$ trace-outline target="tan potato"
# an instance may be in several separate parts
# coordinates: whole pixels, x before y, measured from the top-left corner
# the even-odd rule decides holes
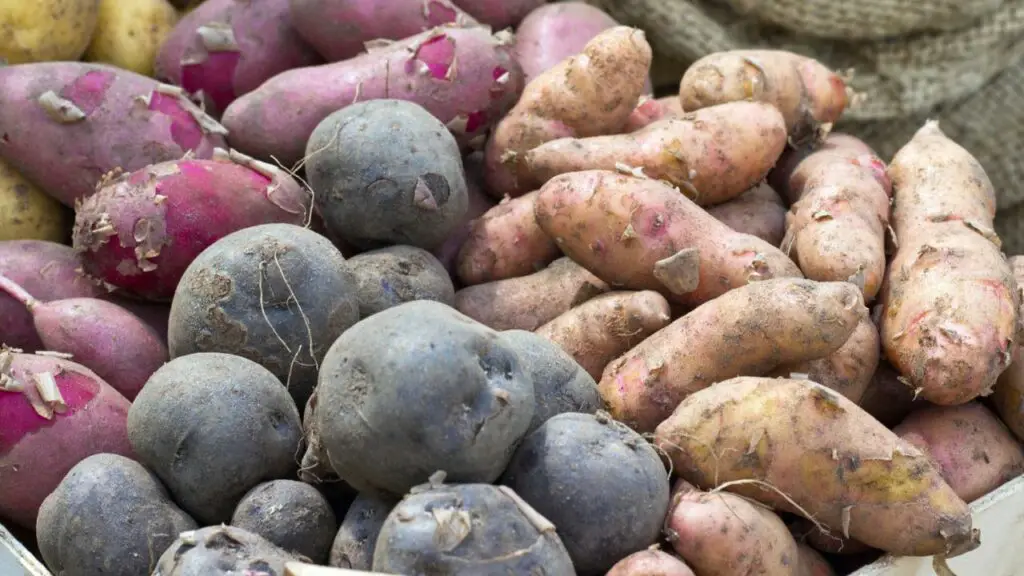
[[[837,350],[825,357],[797,363],[785,365],[774,371],[773,375],[785,377],[795,374],[800,374],[812,381],[834,390],[854,402],[859,403],[877,371],[881,353],[880,346],[880,338],[876,327],[868,316],[864,316],[846,342]]]
[[[458,276],[462,283],[467,286],[526,275],[539,271],[562,254],[551,238],[537,225],[534,213],[535,201],[538,193],[536,191],[514,199],[507,198],[472,222],[469,235],[458,254]]]
[[[785,226],[787,209],[780,196],[767,184],[763,182],[727,202],[706,208],[707,213],[737,232],[758,237],[774,246],[780,246],[785,234]]]
[[[799,571],[799,576],[835,576],[836,572],[824,557],[820,553],[810,546],[802,543],[798,543]]]
[[[144,75],[152,76],[157,53],[164,41],[179,19],[179,14],[167,0],[100,0],[97,26],[84,58],[89,61],[106,63]]]
[[[787,148],[767,178],[768,183],[791,205],[797,202],[804,190],[808,177],[820,171],[820,165],[834,162],[833,156],[819,153],[826,150],[835,154],[841,154],[848,160],[871,170],[872,175],[890,197],[892,192],[892,184],[886,172],[886,165],[878,159],[877,155],[866,143],[851,135],[831,132],[818,147]]]
[[[600,295],[574,307],[540,327],[534,332],[556,343],[595,379],[600,378],[607,364],[668,324],[671,319],[669,302],[655,291],[617,291]]]
[[[87,48],[97,23],[99,0],[0,0],[0,60],[6,59],[9,64],[78,60]]]
[[[464,314],[498,331],[517,329],[532,331],[575,306],[609,290],[607,284],[568,258],[563,257],[551,263],[547,268],[530,275],[470,286],[457,291],[455,295],[455,308]]]
[[[782,115],[769,104],[753,102],[733,102],[659,120],[631,133],[580,138],[562,138],[545,143],[524,153],[520,162],[520,182],[538,186],[560,174],[585,170],[639,169],[646,176],[667,182],[678,188],[698,205],[707,206],[727,201],[743,193],[764,179],[786,147],[786,131]]]
[[[641,432],[653,431],[686,397],[719,381],[741,375],[760,375],[768,373],[780,365],[823,357],[834,352],[844,344],[867,313],[856,287],[848,283],[822,283],[799,279],[775,279],[756,282],[729,292],[697,308],[641,343],[608,365],[600,379],[599,389],[607,409],[613,417]]]
[[[964,501],[971,502],[994,490],[1009,480],[1024,473],[1024,449],[999,419],[978,401],[957,406],[925,406],[914,411],[892,430],[899,436],[919,448],[930,456],[944,479]]]
[[[994,407],[1002,420],[1020,441],[1024,441],[1024,362],[1022,358],[1020,345],[1014,345],[1012,362],[1000,375],[991,398]],[[1019,288],[1024,287],[1024,256],[1013,256],[1008,259]]]
[[[881,323],[882,342],[886,356],[922,398],[939,405],[958,405],[991,391],[997,379],[1010,362],[1018,326],[1019,291],[1011,267],[1000,250],[999,239],[993,230],[995,192],[981,165],[968,151],[945,136],[936,123],[929,121],[895,154],[888,171],[895,192],[892,218],[898,249],[891,261],[883,301],[885,308]]]
[[[693,571],[683,561],[672,555],[657,549],[656,545],[649,549],[636,552],[622,559],[609,570],[605,576],[695,576]]]
[[[71,215],[58,201],[43,192],[5,162],[0,159],[0,241],[17,240],[43,240],[61,243],[67,243],[70,237]]]
[[[973,528],[969,507],[941,477],[927,455],[883,426],[850,401],[826,387],[804,380],[740,377],[718,383],[688,397],[656,431],[656,444],[668,454],[677,475],[704,489],[736,481],[728,489],[782,510],[814,518],[828,529],[898,556],[960,555],[980,545],[980,533]]]

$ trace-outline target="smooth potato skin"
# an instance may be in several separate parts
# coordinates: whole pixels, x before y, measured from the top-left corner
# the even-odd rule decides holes
[[[609,570],[606,576],[695,576],[694,572],[683,561],[672,555],[657,549],[650,549],[631,554],[618,562]]]
[[[622,165],[641,169],[647,177],[668,182],[700,206],[707,206],[721,203],[736,197],[762,181],[786,147],[786,128],[781,114],[771,105],[757,102],[733,102],[659,120],[630,133],[580,138],[562,138],[544,143],[524,153],[520,165],[520,184],[540,186],[559,174],[589,170],[615,170]]]
[[[0,241],[23,240],[41,240],[61,243],[65,243],[69,235],[71,219],[69,212],[56,200],[39,189],[5,162],[0,159]]]
[[[439,259],[454,281],[457,281],[458,256],[464,243],[468,240],[474,221],[496,205],[496,201],[483,190],[482,169],[482,153],[476,152],[463,157],[463,162],[469,200],[467,212],[460,220],[458,225],[451,231],[443,244],[432,252]]]
[[[914,391],[891,365],[886,359],[880,358],[877,369],[870,382],[864,391],[858,403],[863,409],[887,427],[892,428],[905,418],[911,411],[926,402],[917,398]]]
[[[161,46],[178,21],[180,15],[167,0],[100,0],[97,27],[84,57],[89,61],[106,63],[147,76],[153,76],[155,59]]]
[[[816,550],[809,545],[798,542],[799,570],[799,576],[835,576],[836,572],[825,558]]]
[[[1024,359],[1022,359],[1020,345],[1014,345],[1013,350],[1013,357],[1011,363],[1000,375],[991,398],[992,404],[1001,419],[1009,428],[1018,440],[1024,441]],[[1013,256],[1008,259],[1019,288],[1024,285],[1024,256]]]
[[[563,252],[612,286],[635,290],[658,290],[673,302],[694,307],[751,281],[777,277],[803,277],[796,265],[779,249],[756,237],[738,233],[717,220],[674,188],[655,180],[638,178],[607,171],[593,170],[565,174],[555,177],[542,187],[536,203],[535,216],[540,227],[553,238]],[[699,283],[694,291],[675,295],[654,275],[655,264],[685,249],[696,249],[699,254]]]
[[[360,494],[354,500],[346,513],[331,547],[328,564],[335,567],[368,571],[372,569],[373,556],[377,538],[390,512],[398,501],[390,498],[378,498]]]
[[[566,352],[595,379],[599,379],[607,364],[666,326],[671,321],[671,311],[668,301],[655,291],[613,291],[593,298],[574,307],[536,329],[536,333],[555,343]]]
[[[534,9],[522,21],[516,29],[515,57],[522,67],[528,83],[539,75],[570,57],[583,51],[587,43],[598,34],[619,24],[613,18],[599,8],[583,2],[571,2],[549,3]]]
[[[706,208],[707,213],[737,232],[758,237],[776,247],[780,246],[785,234],[785,222],[787,209],[780,196],[767,184],[763,182],[727,202]]]
[[[917,408],[892,431],[930,456],[944,479],[964,501],[969,503],[994,490],[1009,480],[1024,473],[1024,449],[999,419],[981,403],[973,401],[959,406],[929,406]]]
[[[570,259],[563,256],[542,270],[530,275],[486,283],[464,288],[455,293],[455,308],[464,314],[496,330],[506,330],[517,329],[533,331],[574,307],[610,289],[607,284]]]
[[[797,363],[784,365],[774,371],[773,375],[785,377],[795,373],[805,374],[808,379],[838,392],[855,403],[860,403],[877,370],[881,356],[880,339],[877,328],[868,316],[863,316],[844,345],[827,356]]]
[[[496,30],[517,26],[532,11],[544,5],[547,0],[457,0],[457,5],[479,21],[492,27]]]
[[[56,61],[73,61],[81,57],[88,45],[97,25],[99,0],[38,0],[27,2],[19,0],[4,0],[0,5],[0,54],[10,64]]]
[[[731,486],[730,491],[761,501],[778,510],[810,515],[832,531],[842,531],[847,526],[850,537],[893,554],[921,556],[945,553],[952,557],[974,549],[979,544],[968,507],[943,480],[926,455],[891,432],[843,396],[820,385],[804,380],[741,377],[719,382],[686,398],[656,431],[656,444],[667,452],[678,475],[704,489],[730,481],[754,479],[774,486],[779,492],[765,490],[756,484]],[[786,494],[802,511],[778,495]]]
[[[990,391],[1012,358],[1012,345],[1018,330],[1019,290],[1011,268],[999,247],[998,238],[992,230],[996,194],[981,165],[970,153],[944,135],[936,122],[927,122],[893,158],[888,171],[894,189],[893,226],[899,248],[891,260],[882,300],[885,307],[881,323],[882,346],[888,359],[926,401],[943,405],[963,404]]]

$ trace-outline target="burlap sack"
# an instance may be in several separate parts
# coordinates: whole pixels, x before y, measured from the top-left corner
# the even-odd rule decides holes
[[[656,52],[655,81],[657,85],[677,83],[688,64],[711,52],[757,46],[784,49],[812,56],[838,70],[852,70],[851,86],[866,97],[861,104],[848,110],[836,129],[859,135],[887,159],[929,118],[939,118],[941,129],[979,158],[996,187],[999,201],[997,224],[1007,254],[1024,254],[1024,90],[1024,0],[860,0],[845,3],[828,0],[587,0],[625,24],[643,28]]]

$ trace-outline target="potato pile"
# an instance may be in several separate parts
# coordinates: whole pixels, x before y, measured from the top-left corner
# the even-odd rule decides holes
[[[650,87],[651,49],[644,34],[581,2],[469,0],[215,0],[169,3],[164,0],[0,2],[0,173],[0,521],[15,528],[55,574],[66,576],[298,575],[311,565],[406,575],[804,576],[846,574],[884,554],[954,558],[982,545],[967,505],[1024,472],[1024,374],[1018,344],[1024,256],[1005,257],[993,228],[995,192],[978,161],[930,121],[889,161],[833,126],[857,100],[838,75],[812,59],[779,50],[735,50],[702,57],[672,86]]]

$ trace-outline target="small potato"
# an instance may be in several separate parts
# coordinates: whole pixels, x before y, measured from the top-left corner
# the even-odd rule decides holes
[[[864,391],[858,403],[864,410],[888,428],[892,428],[905,418],[915,407],[922,405],[925,401],[916,398],[915,392],[885,358],[881,359],[873,377]]]
[[[859,541],[844,537],[841,532],[823,532],[810,520],[799,518],[790,523],[790,530],[800,545],[805,543],[815,551],[836,555],[856,555],[871,551],[872,549]]]
[[[65,576],[136,576],[150,573],[155,554],[160,554],[173,543],[179,533],[196,529],[198,524],[173,502],[158,478],[135,460],[119,455],[103,453],[87,457],[74,466],[42,504],[35,528],[42,558],[53,573]]]
[[[727,202],[706,208],[707,213],[737,232],[758,237],[775,247],[779,247],[785,235],[785,225],[787,209],[780,196],[767,184],[763,182]]]
[[[592,298],[609,290],[608,285],[569,258],[563,257],[551,263],[547,268],[530,275],[482,284],[461,289],[455,294],[455,308],[464,314],[496,330],[534,330],[572,308]]]
[[[1024,449],[1000,420],[981,403],[974,401],[966,404],[955,406],[926,406],[917,409],[892,430],[895,434],[919,448],[931,457],[943,478],[965,502],[969,503],[994,490],[1006,482],[1024,473]]]
[[[372,569],[373,556],[378,536],[384,523],[397,501],[391,498],[379,498],[360,494],[355,498],[344,517],[330,550],[329,565],[341,568],[368,571]]]
[[[672,555],[652,547],[653,548],[631,554],[618,562],[609,570],[606,576],[695,576],[694,572],[683,561]]]
[[[299,481],[282,479],[259,484],[247,493],[238,504],[229,524],[260,536],[282,549],[309,559],[320,565],[327,561],[331,545],[337,530],[337,520],[328,502],[315,487]]]
[[[0,5],[0,59],[6,59],[9,64],[56,61],[71,61],[79,59],[85,51],[97,25],[99,0],[1,0]]]
[[[668,301],[655,291],[617,291],[597,296],[571,309],[538,328],[535,332],[553,342],[566,352],[595,379],[599,379],[609,363],[667,325],[672,318]]]
[[[62,243],[67,243],[70,234],[71,214],[55,199],[46,194],[1,159],[0,162],[0,241],[19,240],[41,240]]]
[[[359,317],[364,318],[399,304],[415,300],[434,300],[450,306],[454,304],[455,290],[451,279],[441,262],[428,251],[416,247],[399,245],[361,253],[347,260],[345,265],[355,276],[357,287],[356,295],[359,306]]]
[[[287,552],[255,534],[233,526],[219,525],[181,533],[176,541],[160,556],[153,574],[161,576],[234,576],[244,574],[270,574],[281,575],[285,573],[285,565],[290,562],[302,561],[301,557]]]
[[[155,58],[163,42],[178,21],[179,15],[173,6],[165,0],[100,0],[98,22],[93,38],[85,54],[85,60],[106,63],[141,74],[153,76]]]
[[[838,392],[858,404],[870,385],[877,370],[881,355],[880,338],[876,327],[869,317],[864,315],[844,345],[827,356],[797,363],[784,365],[772,373],[785,378],[795,373],[805,375],[808,379]]]

